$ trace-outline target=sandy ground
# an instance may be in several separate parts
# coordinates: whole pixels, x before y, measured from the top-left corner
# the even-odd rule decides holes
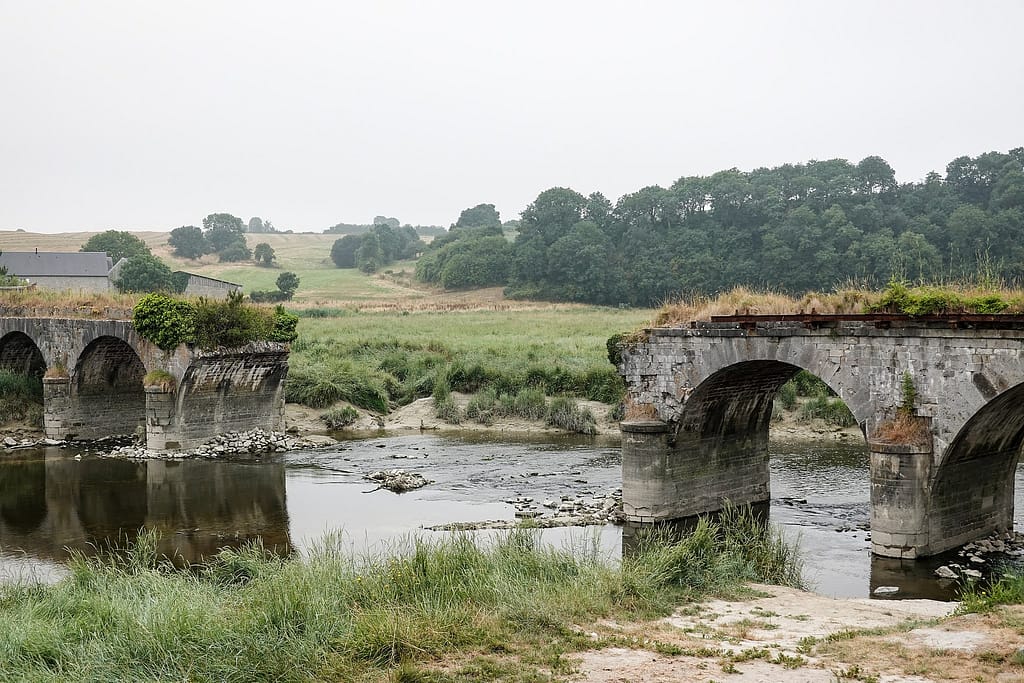
[[[1024,645],[1020,629],[1007,629],[999,619],[974,615],[947,617],[957,605],[925,600],[834,599],[794,589],[772,586],[752,586],[762,597],[738,601],[715,600],[679,610],[672,616],[651,625],[604,623],[598,636],[618,636],[630,645],[579,653],[577,680],[593,682],[698,683],[727,680],[742,683],[835,683],[841,681],[876,681],[880,683],[938,683],[942,681],[1024,681],[1024,667],[1012,663],[1013,654]],[[659,654],[673,649],[684,654]]]

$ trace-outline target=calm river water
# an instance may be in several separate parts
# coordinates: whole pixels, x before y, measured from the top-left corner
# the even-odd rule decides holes
[[[514,508],[504,500],[525,495],[538,501],[563,496],[601,496],[622,485],[619,447],[579,438],[513,440],[468,434],[458,437],[415,435],[346,441],[327,451],[301,451],[254,460],[127,461],[107,458],[55,448],[21,452],[0,460],[0,581],[21,577],[54,578],[62,575],[69,548],[92,553],[95,548],[125,542],[143,527],[160,530],[164,552],[194,563],[220,548],[261,536],[265,545],[286,550],[307,548],[330,531],[339,531],[355,552],[377,552],[410,533],[437,534],[419,528],[447,522],[513,519]],[[773,499],[769,515],[789,536],[799,539],[805,558],[805,575],[816,590],[828,595],[865,597],[878,585],[900,586],[900,597],[950,598],[950,588],[941,586],[930,573],[941,561],[903,562],[872,557],[869,551],[868,456],[862,444],[816,443],[773,443],[771,463]],[[548,541],[568,547],[597,542],[612,562],[621,552],[621,528],[602,527],[545,530]],[[376,486],[362,477],[372,471],[397,467],[418,472],[435,482],[423,489],[399,495],[383,490],[366,493]],[[1020,525],[1024,476],[1018,470],[1016,511]]]

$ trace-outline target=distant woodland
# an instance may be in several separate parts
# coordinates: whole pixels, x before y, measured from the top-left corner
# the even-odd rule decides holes
[[[609,304],[653,305],[679,293],[715,293],[741,285],[795,292],[832,289],[838,284],[883,285],[892,278],[909,281],[957,281],[987,278],[1019,281],[1024,275],[1024,147],[1004,153],[994,152],[951,160],[944,175],[932,172],[921,182],[897,184],[892,167],[882,157],[870,156],[855,164],[839,159],[741,171],[731,168],[706,177],[682,177],[669,187],[651,186],[623,196],[614,204],[598,192],[586,196],[570,188],[551,188],[541,193],[522,213],[512,243],[492,205],[482,204],[466,210],[447,235],[434,239],[417,264],[417,277],[453,289],[502,284],[513,297]]]

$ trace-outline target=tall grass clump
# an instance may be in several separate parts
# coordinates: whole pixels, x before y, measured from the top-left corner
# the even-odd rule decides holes
[[[729,593],[744,579],[798,584],[797,560],[789,545],[741,511],[729,518],[702,522],[694,533],[680,540],[648,539],[641,551],[616,566],[602,560],[598,552],[573,553],[544,544],[535,530],[515,529],[489,542],[458,534],[437,539],[408,538],[377,555],[354,556],[341,536],[328,536],[300,558],[280,558],[256,543],[215,555],[205,566],[179,572],[157,554],[155,537],[144,532],[124,556],[74,557],[68,578],[50,586],[27,583],[0,585],[0,669],[9,680],[206,680],[387,680],[391,673],[447,657],[471,657],[482,650],[541,651],[556,657],[591,645],[575,628],[609,618],[623,620],[664,616],[681,602],[714,592]],[[539,680],[539,670],[521,680]]]
[[[840,427],[852,426],[856,424],[856,419],[845,403],[840,398],[815,397],[801,405],[799,415],[801,420],[808,421],[815,419],[821,419],[827,424]]]
[[[440,419],[448,424],[457,425],[461,423],[462,417],[462,413],[451,394],[451,390],[448,381],[447,376],[441,376],[436,382],[433,389],[432,396],[434,403],[435,415]]]
[[[554,398],[550,401],[545,419],[546,424],[580,434],[592,435],[597,433],[595,417],[589,409],[578,405],[575,400],[564,396]]]
[[[346,405],[342,407],[332,409],[322,415],[320,419],[324,422],[328,429],[335,430],[343,429],[351,425],[357,421],[359,417],[358,412],[351,406]]]
[[[1005,605],[1019,605],[1024,604],[1024,572],[1022,567],[1018,565],[1007,565],[1000,570],[997,577],[991,582],[987,584],[982,582],[970,581],[963,586],[959,595],[960,605],[956,611],[961,614],[972,613],[985,613],[993,611],[997,607]]]
[[[285,387],[286,401],[305,405],[315,408],[326,408],[339,401],[346,401],[358,407],[383,413],[389,410],[389,392],[385,377],[373,373],[363,366],[345,359],[307,358],[296,359],[291,365]]]
[[[16,373],[0,370],[0,423],[23,420],[37,426],[42,425],[42,415],[43,393],[41,377]]]
[[[674,588],[694,598],[709,594],[723,594],[742,582],[751,581],[803,588],[802,565],[797,546],[786,541],[779,530],[756,516],[748,506],[740,507],[728,505],[715,516],[701,516],[692,531],[675,543],[670,540],[674,534],[664,530],[655,530],[640,536],[637,556],[624,559],[623,573],[638,594],[642,594],[651,587]]]

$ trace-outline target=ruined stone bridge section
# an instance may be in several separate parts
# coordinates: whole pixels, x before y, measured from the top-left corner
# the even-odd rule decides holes
[[[781,385],[802,369],[820,378],[845,402],[858,421],[870,448],[872,547],[877,555],[908,558],[935,554],[991,533],[1012,530],[1014,476],[1024,438],[1024,320],[986,317],[924,320],[894,316],[882,320],[818,317],[814,319],[691,323],[690,327],[646,329],[641,339],[623,344],[619,370],[625,380],[630,414],[651,416],[623,421],[623,504],[628,520],[639,523],[673,520],[720,509],[724,503],[760,503],[770,499],[768,436],[774,398]],[[894,419],[903,400],[902,382],[906,372],[917,394],[912,414],[922,425],[922,438],[906,444],[883,439],[880,426]]]
[[[147,446],[155,451],[194,448],[220,433],[259,427],[270,430],[283,428],[284,420],[284,382],[288,366],[288,345],[260,341],[242,348],[205,352],[182,345],[165,352],[138,335],[129,320],[0,317],[0,370],[40,377],[43,385],[44,431],[52,439],[93,439],[116,434],[137,434],[144,429]],[[163,380],[145,387],[146,374],[162,370]]]

